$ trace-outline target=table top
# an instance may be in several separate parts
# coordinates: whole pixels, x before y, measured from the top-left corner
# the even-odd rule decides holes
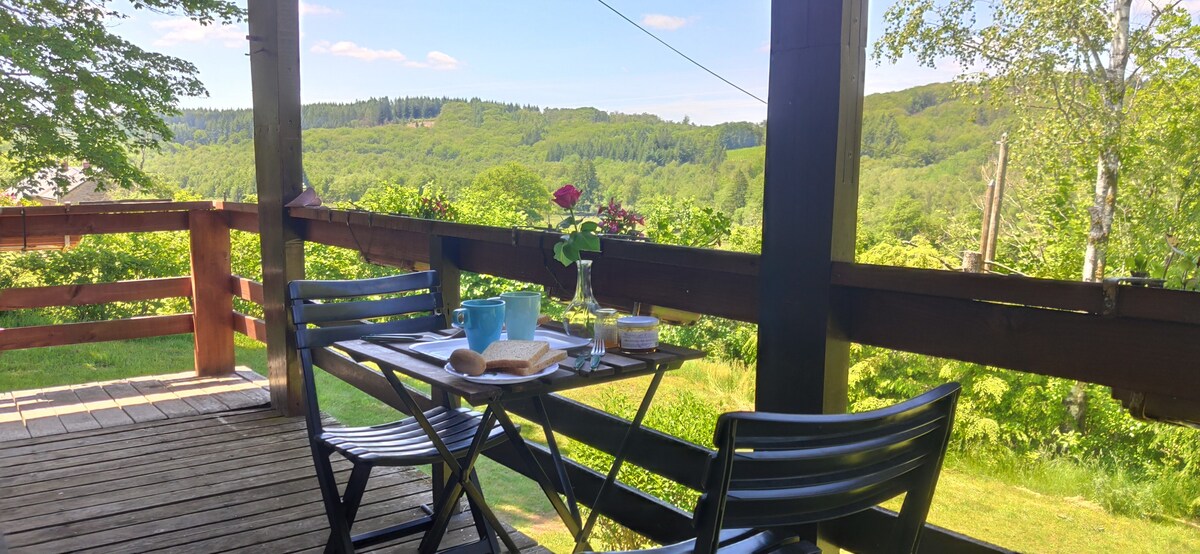
[[[504,385],[475,383],[450,374],[444,370],[445,363],[411,350],[412,343],[376,343],[359,340],[338,342],[335,346],[356,360],[375,362],[382,369],[392,369],[404,375],[443,389],[473,405],[478,405],[499,397],[518,398],[543,394],[650,374],[661,366],[671,369],[679,368],[684,361],[704,357],[702,351],[662,343],[656,352],[636,354],[621,352],[606,353],[601,359],[600,367],[588,374],[578,374],[574,368],[574,357],[570,356],[558,365],[558,370],[551,374],[528,382]],[[569,352],[586,356],[590,353],[589,346]]]

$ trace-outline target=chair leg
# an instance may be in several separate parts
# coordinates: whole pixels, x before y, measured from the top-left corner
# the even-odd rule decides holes
[[[498,540],[496,534],[488,523],[483,512],[479,506],[468,496],[468,504],[474,521],[474,525],[480,542],[486,541],[489,547],[489,552],[500,552]],[[476,472],[472,471],[470,477],[471,481],[478,490],[483,491]]]
[[[343,495],[342,500],[344,515],[348,527],[352,528],[362,499],[371,470],[371,466],[364,464],[356,464],[353,468]]]
[[[327,516],[330,524],[330,535],[326,548],[326,552],[340,552],[344,554],[353,554],[354,550],[348,524],[343,516],[344,512],[335,477],[330,460],[331,452],[313,444],[311,446],[319,487],[321,491]]]

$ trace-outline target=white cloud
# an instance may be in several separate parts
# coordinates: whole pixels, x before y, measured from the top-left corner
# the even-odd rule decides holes
[[[327,41],[320,41],[311,48],[312,52],[352,58],[368,61],[385,60],[399,62],[404,62],[408,58],[395,49],[380,50],[363,47],[349,41],[341,41],[334,43]]]
[[[342,13],[339,10],[326,6],[304,2],[300,2],[299,7],[299,12],[301,16],[314,15],[339,15]]]
[[[407,67],[420,68],[427,68],[439,70],[453,70],[463,65],[459,60],[443,52],[437,51],[428,52],[424,61],[410,60],[402,53],[394,49],[381,50],[364,47],[349,41],[332,42],[328,41],[319,41],[310,48],[310,52],[352,58],[367,61],[385,60],[400,63]]]
[[[441,70],[453,70],[458,68],[462,64],[459,60],[445,53],[438,51],[431,51],[427,53],[426,62],[409,62],[405,65],[412,67],[423,67]]]
[[[681,28],[688,23],[687,19],[680,17],[658,14],[645,14],[642,19],[642,24],[648,27],[661,30],[673,31]]]
[[[162,33],[154,42],[154,46],[171,46],[186,43],[200,43],[219,42],[224,46],[230,48],[244,47],[246,31],[244,27],[232,25],[203,25],[191,19],[180,18],[151,22],[152,28]]]

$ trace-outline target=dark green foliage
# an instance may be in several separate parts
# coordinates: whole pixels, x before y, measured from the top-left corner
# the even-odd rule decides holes
[[[191,62],[147,51],[109,31],[115,22],[130,16],[114,9],[109,0],[87,0],[68,2],[29,0],[8,0],[0,8],[0,142],[12,146],[8,154],[18,180],[58,166],[63,159],[87,160],[93,168],[87,171],[123,187],[148,186],[152,181],[130,157],[130,152],[157,147],[159,138],[171,135],[159,114],[175,112],[180,97],[206,95]],[[222,0],[135,0],[129,3],[135,9],[184,15],[203,24],[238,21],[244,13],[235,3]]]

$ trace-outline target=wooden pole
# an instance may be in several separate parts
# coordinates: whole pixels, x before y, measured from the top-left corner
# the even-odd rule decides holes
[[[264,287],[264,311],[267,329],[267,352],[272,405],[287,416],[302,413],[301,375],[292,329],[286,311],[286,287],[288,282],[304,276],[303,243],[284,205],[302,192],[301,136],[300,127],[299,22],[297,0],[248,0],[249,32],[253,97],[255,160]]]
[[[856,226],[858,161],[861,127],[866,37],[866,2],[862,0],[777,0],[772,3],[771,55],[764,197],[763,241],[760,281],[759,345],[755,405],[757,410],[797,413],[842,412],[847,404],[848,350],[840,301],[829,282],[833,261],[853,261]]]
[[[989,211],[989,227],[987,247],[984,251],[984,270],[990,270],[994,257],[998,239],[1003,199],[1006,183],[1006,174],[1008,162],[1008,151],[1007,132],[1001,138],[999,145],[999,158],[995,188]]]
[[[231,270],[231,244],[228,224],[221,213],[211,210],[193,210],[189,212],[191,278],[194,330],[194,354],[195,370],[198,376],[213,376],[231,374],[235,366],[232,292],[229,286]]]
[[[991,221],[991,209],[994,198],[995,184],[995,179],[990,179],[986,187],[983,199],[983,205],[981,217],[981,230],[979,254],[982,257],[986,252],[989,242],[989,237]]]

